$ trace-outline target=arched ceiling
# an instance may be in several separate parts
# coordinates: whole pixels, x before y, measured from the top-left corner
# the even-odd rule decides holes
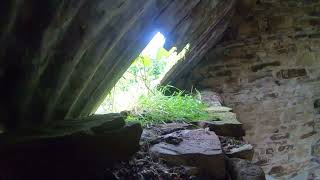
[[[181,49],[189,42],[191,47],[186,60],[180,63],[168,77],[178,76],[200,60],[205,52],[217,42],[226,28],[233,13],[236,0],[72,0],[64,1],[50,0],[46,1],[28,0],[2,0],[0,4],[0,64],[1,98],[0,111],[1,119],[7,127],[12,129],[33,127],[53,120],[86,116],[92,113],[121,76],[146,45],[151,38],[157,31],[161,31],[169,39],[169,46],[175,46]]]

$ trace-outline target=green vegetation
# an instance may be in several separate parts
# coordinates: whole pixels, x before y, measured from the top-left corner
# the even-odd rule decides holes
[[[127,118],[128,121],[139,121],[141,124],[146,125],[160,123],[164,123],[174,121],[182,121],[187,122],[208,119],[209,115],[207,111],[205,110],[207,107],[193,95],[187,94],[183,91],[176,89],[174,93],[170,96],[165,95],[172,87],[166,86],[168,87],[163,87],[148,93],[147,95],[142,95],[139,99],[137,104],[135,108]]]
[[[166,67],[169,62],[169,57],[174,51],[167,51],[163,48],[158,48],[156,56],[152,57],[147,54],[141,54],[136,58],[132,64],[117,83],[113,88],[104,101],[101,105],[101,110],[102,108],[104,113],[117,112],[133,108],[140,95],[146,94],[154,89],[156,85],[160,82],[161,77]]]
[[[175,89],[173,93],[168,92],[175,87],[168,87],[157,88],[161,80],[170,69],[179,61],[184,59],[186,53],[188,52],[190,46],[188,43],[179,53],[175,47],[168,51],[162,47],[165,41],[164,36],[158,33],[155,36],[137,58],[133,62],[129,69],[125,72],[123,76],[117,83],[106,98],[97,111],[96,114],[104,114],[113,112],[130,111],[127,121],[139,121],[144,125],[174,121],[183,121],[188,122],[192,121],[208,119],[208,112],[204,109],[208,108],[192,94],[187,94],[183,91]],[[164,94],[172,94],[171,96],[167,96]]]
[[[183,59],[188,50],[190,45],[188,43],[182,51],[178,53],[177,48],[173,47],[170,51],[168,51],[162,47],[165,41],[164,36],[158,33],[150,42],[147,46],[141,53],[133,62],[132,64],[109,93],[96,112],[96,114],[103,114],[115,112],[119,112],[133,109],[137,103],[140,96],[146,96],[152,92],[156,87],[164,76],[178,61]]]

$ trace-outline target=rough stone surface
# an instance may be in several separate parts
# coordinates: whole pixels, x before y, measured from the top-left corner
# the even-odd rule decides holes
[[[0,154],[1,161],[0,164],[0,175],[9,179],[65,179],[95,179],[97,174],[102,174],[106,167],[112,166],[115,161],[122,160],[128,160],[133,154],[139,150],[139,142],[142,129],[140,124],[134,123],[123,127],[111,130],[101,131],[96,132],[92,131],[81,131],[70,135],[55,137],[42,136],[41,138],[24,139],[14,143],[10,141],[11,143],[1,145]]]
[[[320,159],[320,140],[318,140],[312,147],[312,156],[316,156],[315,157]]]
[[[217,135],[222,136],[241,137],[245,136],[245,132],[242,127],[242,124],[238,122],[234,122],[216,121],[201,121],[197,122],[197,124],[198,126],[204,128],[208,128],[212,131],[214,131]]]
[[[230,152],[226,153],[227,156],[231,158],[238,158],[247,160],[251,161],[253,157],[254,153],[254,150],[252,146],[248,144],[244,145],[238,148],[232,148]]]
[[[182,130],[191,129],[195,128],[195,126],[191,124],[183,123],[168,123],[164,124],[154,125],[148,128],[144,128],[141,136],[141,140],[144,141],[152,142],[158,139],[160,136],[172,133],[176,131]]]
[[[230,158],[238,158],[247,160],[251,161],[253,157],[254,153],[254,150],[252,145],[242,140],[239,140],[239,138],[230,137],[226,137],[220,136],[219,138],[222,145],[223,152]]]
[[[255,165],[249,161],[236,158],[229,158],[231,159],[227,159],[227,161],[228,171],[232,178],[232,180],[266,180],[265,174],[261,167]]]
[[[195,127],[191,124],[183,123],[165,123],[167,124],[163,124],[155,126],[155,128],[159,128],[160,134],[161,135],[169,134],[174,132],[176,131],[190,129],[194,128]]]
[[[195,130],[185,130],[177,131],[173,133],[165,135],[163,139],[170,139],[170,141],[164,141],[154,145],[151,147],[150,152],[156,156],[162,158],[168,163],[174,165],[181,165],[194,166],[198,167],[203,171],[210,175],[216,179],[224,179],[225,175],[225,167],[224,156],[222,151],[220,142],[218,136],[212,132],[201,129],[197,129]]]
[[[210,90],[202,90],[200,93],[200,95],[199,100],[200,100],[208,106],[218,107],[216,106],[222,106],[223,102],[223,101],[220,95]]]
[[[252,10],[247,12],[247,16],[235,16],[233,24],[218,45],[210,51],[197,67],[183,78],[172,84],[181,89],[195,88],[200,89],[210,89],[221,94],[225,104],[233,109],[246,132],[245,140],[254,146],[255,151],[253,161],[262,166],[266,173],[272,174],[274,178],[289,179],[302,173],[310,171],[314,179],[318,178],[314,169],[320,168],[320,164],[312,156],[313,145],[319,140],[320,118],[319,100],[320,96],[320,60],[319,1],[311,1],[261,0],[256,2]]]

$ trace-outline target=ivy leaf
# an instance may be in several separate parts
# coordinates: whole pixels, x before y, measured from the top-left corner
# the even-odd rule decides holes
[[[167,58],[172,54],[170,52],[163,48],[159,48],[157,52],[156,59],[159,60],[164,59],[162,58]]]
[[[141,56],[141,61],[143,65],[143,66],[148,67],[150,67],[152,65],[152,61],[150,57],[146,56]]]

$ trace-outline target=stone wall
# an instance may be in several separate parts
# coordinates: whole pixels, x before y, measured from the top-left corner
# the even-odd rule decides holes
[[[174,84],[180,88],[188,88],[195,87],[199,89],[211,89],[221,94],[225,104],[232,107],[237,114],[239,119],[244,125],[247,133],[245,139],[255,146],[255,152],[254,159],[256,163],[262,166],[267,174],[276,178],[283,179],[302,177],[301,174],[307,176],[312,179],[319,175],[320,161],[320,2],[315,0],[301,1],[294,0],[284,1],[260,0],[252,4],[252,11],[243,15],[241,11],[234,18],[233,26],[231,26],[219,44],[210,51],[197,67]]]

